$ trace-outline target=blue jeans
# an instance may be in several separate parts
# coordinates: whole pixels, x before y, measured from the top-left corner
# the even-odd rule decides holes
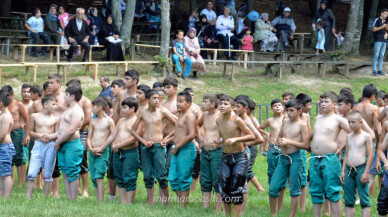
[[[5,144],[0,144],[0,177],[4,177],[11,176],[12,162],[13,157],[15,154],[16,153],[15,150],[13,143],[3,143]]]
[[[30,36],[33,40],[33,44],[39,44],[39,39],[41,38],[43,40],[44,44],[49,44],[50,42],[50,37],[44,32],[40,32],[36,33],[30,32]],[[32,47],[32,52],[36,52],[37,51],[37,47],[33,46],[35,47]],[[48,48],[44,47],[43,46],[42,51],[46,51],[47,49]]]
[[[233,49],[234,49],[238,50],[240,46],[240,42],[238,38],[235,36],[234,35],[229,37],[221,34],[219,34],[216,36],[218,40],[222,43],[223,43],[223,48],[225,49],[229,49],[231,43],[233,45]],[[236,52],[232,52],[231,55],[231,57],[235,57],[236,56]],[[225,55],[228,56],[229,56],[229,52],[225,52]],[[229,43],[229,39],[230,37],[230,41]]]
[[[386,42],[374,42],[374,51],[372,63],[372,68],[373,72],[376,72],[376,62],[378,58],[378,71],[382,71],[383,61],[384,56],[386,47]]]
[[[186,65],[186,67],[183,75],[187,77],[190,76],[191,69],[192,65],[192,63],[191,59],[187,56],[184,57],[186,57],[184,61],[185,61]],[[178,73],[181,73],[182,72],[182,68],[181,68],[179,56],[175,54],[172,54],[173,61],[177,68]]]
[[[33,150],[32,148],[30,162],[28,170],[28,174],[26,178],[28,180],[35,180],[36,177],[39,173],[41,168],[43,167],[44,169],[44,181],[47,182],[51,182],[53,181],[52,176],[53,170],[54,170],[57,152],[54,148],[54,141],[52,141],[48,143],[44,143],[40,141],[36,140],[34,142]]]

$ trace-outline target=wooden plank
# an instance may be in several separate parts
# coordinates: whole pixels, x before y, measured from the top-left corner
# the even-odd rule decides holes
[[[37,71],[37,66],[33,66],[33,83],[36,83]]]
[[[213,65],[216,65],[217,57],[218,53],[217,50],[215,50],[213,56],[213,61],[214,59]]]
[[[244,58],[244,67],[243,65],[244,69],[247,69],[248,53],[245,53],[243,54]]]
[[[234,79],[235,69],[236,64],[232,63],[232,68],[230,81],[233,82]]]
[[[63,71],[64,83],[67,83],[67,66],[63,65]]]
[[[93,79],[95,81],[97,81],[98,73],[98,64],[94,64]]]
[[[21,47],[22,51],[21,58],[21,62],[24,63],[25,61],[26,47],[24,46]]]
[[[227,63],[225,61],[224,65],[223,78],[225,78],[226,74]]]
[[[60,50],[58,47],[56,50],[56,62],[60,62]]]
[[[1,84],[2,76],[2,68],[0,66],[0,82]]]

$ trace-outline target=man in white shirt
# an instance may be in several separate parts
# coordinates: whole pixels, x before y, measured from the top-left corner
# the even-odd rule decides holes
[[[213,8],[213,3],[211,0],[209,1],[208,2],[206,8],[205,8],[200,12],[200,16],[201,15],[205,14],[207,17],[208,23],[213,26],[217,25],[216,24],[217,17],[216,13],[212,10]]]
[[[239,39],[231,32],[235,29],[234,22],[234,20],[232,16],[230,16],[231,9],[228,6],[224,7],[224,14],[219,16],[216,21],[217,37],[218,40],[223,43],[223,48],[225,49],[229,49],[231,44],[233,45],[233,49],[239,49],[240,43]],[[231,52],[226,52],[224,53],[228,56],[227,58],[228,60],[232,59],[235,60],[237,59],[236,54],[235,52],[229,53]]]

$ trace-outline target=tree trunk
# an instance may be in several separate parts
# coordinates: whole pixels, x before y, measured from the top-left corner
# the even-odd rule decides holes
[[[10,17],[11,15],[11,6],[12,0],[3,0],[2,3],[1,5],[0,3],[0,16],[3,17]]]
[[[253,11],[253,0],[247,0],[247,14],[252,11]],[[247,26],[252,27],[252,22],[248,19],[246,19],[246,22]]]
[[[368,23],[366,28],[364,28],[366,32],[366,38],[371,38],[372,34],[373,23],[376,18],[376,15],[379,16],[380,14],[377,15],[377,12],[379,0],[372,0],[370,8],[369,15]]]
[[[355,55],[359,55],[359,49],[360,41],[362,33],[363,26],[364,8],[364,0],[360,0],[359,10],[357,18],[357,25],[355,31],[351,53]]]
[[[124,43],[130,43],[131,37],[131,32],[133,24],[135,11],[136,1],[137,0],[128,0],[126,6],[126,10],[125,10],[123,22],[121,28],[121,36],[123,40]]]
[[[197,4],[196,0],[190,0],[190,10],[197,10]]]
[[[118,29],[121,29],[122,22],[122,18],[121,7],[120,0],[112,0],[112,15],[114,19],[114,21]]]
[[[170,5],[169,0],[161,0],[161,39],[160,56],[162,56],[168,58],[170,41],[170,31],[171,27],[170,18]]]
[[[316,0],[316,7],[315,8],[316,10],[320,8],[320,5],[322,0]],[[314,13],[315,15],[315,10]]]
[[[343,47],[344,51],[349,52],[350,52],[352,48],[355,31],[355,30],[357,26],[357,18],[359,11],[360,1],[362,0],[353,0],[351,4],[350,11],[348,18],[348,20],[346,30],[344,43]]]

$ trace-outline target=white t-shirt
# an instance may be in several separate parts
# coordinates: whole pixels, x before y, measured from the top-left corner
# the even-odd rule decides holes
[[[35,30],[39,32],[43,32],[43,28],[44,22],[42,18],[41,17],[37,18],[34,16],[30,17],[27,21],[27,22],[31,29]]]
[[[209,11],[206,7],[205,9],[204,9],[200,12],[200,16],[201,15],[205,14],[207,17],[208,21],[211,21],[217,18],[217,17],[216,13],[212,10]]]

